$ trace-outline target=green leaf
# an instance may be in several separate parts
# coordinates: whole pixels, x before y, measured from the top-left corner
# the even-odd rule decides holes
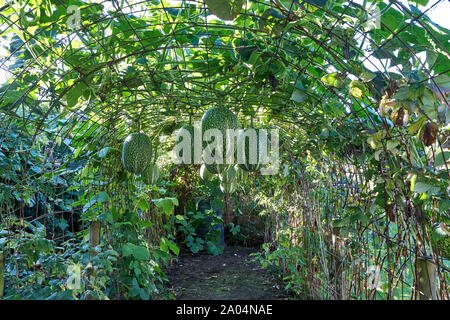
[[[422,109],[428,117],[434,121],[436,121],[438,117],[438,115],[437,108],[433,105],[435,104],[426,104],[422,106]]]
[[[408,0],[409,3],[413,3],[417,5],[426,6],[428,4],[429,0]]]
[[[152,200],[158,208],[162,209],[165,214],[170,215],[173,211],[175,205],[178,205],[178,200],[175,198],[165,198],[161,199],[154,199]]]
[[[391,151],[392,150],[400,144],[398,141],[390,140],[387,141],[387,146],[386,146],[388,151]]]
[[[150,256],[148,249],[144,246],[136,246],[135,244],[131,243],[126,243],[122,248],[122,252],[123,256],[127,257],[131,255],[138,260],[147,260],[151,257]]]
[[[397,92],[395,93],[394,98],[396,100],[403,100],[407,99],[408,94],[410,90],[410,88],[405,86],[406,87],[403,87],[399,88]]]
[[[291,100],[296,101],[294,102],[300,103],[306,100],[308,96],[304,91],[298,89],[294,89],[293,94],[292,92]]]
[[[108,202],[110,199],[109,195],[105,192],[101,192],[99,193],[98,193],[96,197],[97,197],[97,202]]]
[[[450,157],[450,151],[443,151],[445,152],[440,152],[436,157],[434,163],[434,164],[436,167],[440,166],[444,164],[448,161],[449,161]]]
[[[169,240],[168,245],[170,249],[174,254],[178,256],[179,254],[179,249],[177,245],[171,241],[170,242]]]
[[[367,70],[363,70],[359,76],[364,82],[368,82],[372,80],[376,77],[376,74]]]
[[[422,182],[416,182],[416,184],[414,186],[414,191],[418,193],[424,193],[431,189],[432,187],[432,186]]]
[[[341,219],[337,219],[332,221],[332,225],[335,227],[343,227],[348,225],[351,224],[352,220],[351,220],[350,216],[348,216]]]
[[[434,82],[435,81],[437,85],[447,88],[450,88],[450,78],[449,76],[445,74],[442,74],[434,78]]]
[[[282,22],[286,17],[281,14],[276,10],[272,8],[269,8],[264,11],[264,13],[260,16],[259,21],[259,30],[263,32],[266,32],[271,33],[275,35],[279,35],[282,32],[283,28]]]
[[[255,51],[252,53],[251,54],[249,60],[248,59],[247,63],[253,65],[255,67],[256,67],[262,64],[262,60],[261,57],[262,53]]]
[[[137,280],[135,279],[137,278],[133,278],[132,283],[131,293],[132,297],[138,296],[140,292],[140,287]]]
[[[91,197],[89,201],[85,204],[83,208],[83,212],[86,212],[89,208],[98,203],[100,203],[109,202],[110,198],[108,194],[105,192],[101,192]]]
[[[139,291],[139,294],[142,300],[149,300],[150,297],[148,293],[148,288],[147,290],[143,288],[142,287]]]
[[[166,252],[163,251],[159,249],[154,249],[153,251],[153,255],[156,261],[157,260],[161,260],[165,261],[166,259],[170,257],[170,255]]]
[[[414,123],[408,126],[408,133],[413,136],[414,135],[416,134],[426,121],[428,119],[424,116],[423,116],[420,118]]]
[[[441,213],[445,213],[450,207],[450,200],[446,199],[442,199],[444,200],[440,200],[439,205],[439,212]]]
[[[169,251],[168,246],[168,241],[164,236],[162,239],[161,237],[160,245],[160,249],[165,252],[168,252]]]
[[[142,211],[146,211],[149,210],[149,205],[146,199],[141,198],[138,202],[137,205]]]
[[[147,228],[153,225],[153,223],[151,221],[141,220],[140,219],[139,223],[143,228]]]
[[[74,107],[78,102],[79,97],[82,96],[83,92],[87,87],[86,86],[83,82],[79,82],[79,83],[72,87],[66,94],[67,107],[70,108]]]
[[[21,101],[26,92],[26,90],[17,91],[15,90],[8,90],[2,98],[0,106],[7,105],[11,103],[16,104],[16,102]],[[3,93],[1,92],[0,92],[1,95]]]
[[[370,222],[370,220],[364,213],[360,212],[358,213],[357,213],[352,216],[352,220],[354,221],[358,220],[359,221],[364,225],[368,225]]]
[[[240,12],[243,6],[243,0],[204,0],[205,4],[207,5],[209,10],[220,19],[225,20],[234,20]]]
[[[432,231],[431,238],[432,242],[435,243],[439,241],[448,237],[449,236],[445,230],[439,225],[438,227],[433,229]]]
[[[215,256],[223,253],[224,246],[215,246],[217,245],[213,242],[209,241],[207,243],[207,250],[208,254],[211,254]]]
[[[143,246],[135,246],[135,248],[133,250],[133,255],[136,259],[141,260],[147,260],[151,257],[147,248]]]
[[[112,224],[113,222],[114,224],[114,218],[111,212],[107,212],[105,213],[104,213],[100,215],[99,216],[99,220],[106,221]]]
[[[133,251],[133,247],[134,245],[130,243],[125,244],[122,248],[122,252],[123,256],[127,257],[128,256],[132,255]]]
[[[385,12],[381,15],[382,29],[388,32],[394,32],[404,24],[405,24],[402,13],[395,9],[392,6],[386,10],[387,4],[381,2],[380,6],[380,10],[382,10]],[[390,29],[385,29],[388,28]]]

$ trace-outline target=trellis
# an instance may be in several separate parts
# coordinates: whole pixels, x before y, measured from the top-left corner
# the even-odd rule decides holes
[[[398,138],[407,150],[414,134],[402,132],[390,137],[392,122],[383,110],[383,101],[393,99],[403,78],[412,86],[432,88],[444,109],[444,120],[438,110],[436,118],[419,103],[415,104],[419,110],[411,121],[425,120],[439,123],[441,135],[447,136],[448,87],[441,84],[450,70],[448,30],[433,24],[425,14],[436,8],[450,9],[444,0],[434,1],[423,11],[396,0],[379,4],[378,26],[369,30],[364,29],[372,18],[367,10],[372,2],[336,1],[244,1],[234,20],[225,21],[213,16],[207,4],[202,1],[98,1],[90,3],[76,0],[18,1],[0,1],[1,36],[7,52],[0,65],[10,78],[0,89],[0,157],[6,159],[2,165],[18,173],[15,179],[9,176],[0,177],[4,199],[0,205],[3,217],[14,214],[31,222],[44,220],[72,211],[53,202],[46,215],[25,217],[25,210],[37,203],[39,194],[48,200],[63,195],[69,186],[57,181],[62,172],[76,173],[92,161],[91,156],[106,146],[117,147],[129,132],[141,130],[152,133],[153,137],[201,117],[208,108],[219,105],[233,109],[244,127],[255,119],[260,125],[279,126],[288,138],[284,140],[285,161],[292,162],[297,155],[289,154],[293,147],[314,149],[318,140],[336,151],[326,155],[316,154],[323,162],[317,164],[327,175],[313,182],[303,176],[293,183],[299,195],[318,187],[335,201],[335,209],[324,226],[318,226],[324,203],[317,192],[311,203],[320,207],[312,211],[299,210],[301,218],[289,217],[301,225],[318,231],[318,235],[331,239],[331,218],[340,218],[337,204],[342,201],[340,188],[333,184],[340,171],[357,176],[366,169],[360,162],[355,170],[361,143],[367,147],[366,138],[383,129],[388,133],[379,141],[380,177],[386,178],[385,164],[395,163],[400,167],[406,162],[391,151],[390,139]],[[403,283],[401,278],[407,264],[412,268],[418,257],[429,253],[428,238],[418,244],[416,235],[404,236],[421,222],[414,216],[394,238],[374,228],[369,231],[388,247],[391,240],[408,252],[409,263],[400,266],[397,285]],[[328,284],[310,292],[316,297],[340,298],[363,292],[363,287],[351,289],[362,281],[370,259],[366,255],[363,268],[350,267],[352,278],[339,284],[351,283],[341,296],[335,292],[321,293]],[[447,182],[447,193],[439,197],[448,200],[448,170],[445,140],[438,139],[432,150],[432,166],[427,170]],[[448,299],[448,264],[433,251],[427,258],[438,270],[439,298]],[[366,85],[364,97],[352,94],[348,76]],[[37,158],[50,168],[44,176],[28,166],[29,159]],[[16,145],[11,149],[13,136],[6,136],[7,131],[27,141],[25,146]],[[42,190],[34,181],[54,181],[53,190]],[[369,230],[359,229],[360,239],[368,249]],[[95,188],[107,183],[107,179],[86,183],[85,188]],[[157,140],[160,150],[169,150],[172,145]],[[445,159],[438,170],[434,164],[439,154]],[[361,195],[354,193],[352,201],[364,203]],[[311,269],[311,289],[318,280]],[[394,203],[399,215],[404,216],[408,213]],[[408,188],[406,184],[398,187],[398,196]],[[326,254],[335,255],[340,249],[329,248]],[[322,77],[335,73],[332,83]],[[364,135],[364,143],[355,138],[358,132]],[[409,169],[416,169],[408,153]],[[389,72],[382,60],[392,62]],[[52,156],[57,148],[64,158]],[[428,52],[425,61],[419,53],[423,51]],[[345,145],[347,150],[337,150],[339,144]],[[391,221],[386,207],[385,221]],[[422,79],[412,73],[419,69]],[[400,66],[411,59],[411,66]],[[387,298],[394,298],[389,287]],[[366,291],[365,298],[376,298]],[[405,195],[405,200],[410,206],[411,198]]]

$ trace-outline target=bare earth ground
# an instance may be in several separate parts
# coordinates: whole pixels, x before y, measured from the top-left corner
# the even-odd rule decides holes
[[[288,299],[289,295],[283,290],[284,284],[274,278],[257,263],[251,261],[250,253],[256,252],[255,249],[236,247],[226,247],[222,255],[214,256],[204,253],[194,254],[186,252],[180,254],[178,261],[168,268],[167,274],[175,299],[180,300],[281,300]]]

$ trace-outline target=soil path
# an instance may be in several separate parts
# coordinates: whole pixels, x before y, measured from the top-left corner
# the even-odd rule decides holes
[[[167,270],[167,274],[175,299],[182,300],[278,300],[288,299],[289,297],[283,289],[284,285],[275,279],[257,263],[251,261],[250,253],[256,252],[255,249],[232,247],[226,247],[222,255],[214,256],[203,253],[196,254],[188,253],[181,253],[179,259]]]

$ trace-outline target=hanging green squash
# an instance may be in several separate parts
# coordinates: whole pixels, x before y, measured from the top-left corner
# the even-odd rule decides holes
[[[213,177],[213,174],[210,172],[208,170],[205,164],[203,164],[200,169],[200,175],[201,179],[207,182],[207,181],[211,181]]]
[[[236,171],[234,167],[232,167],[229,169],[220,175],[219,173],[219,178],[221,182],[227,183],[232,182],[237,182],[237,176]]]
[[[236,188],[236,181],[232,181],[228,182],[221,182],[220,184],[220,188],[223,193],[225,193],[229,194],[234,192]]]
[[[205,141],[205,134],[208,130],[215,129],[219,130],[222,136],[222,155],[217,162],[211,163],[206,163],[205,158],[204,160],[207,168],[211,173],[218,174],[222,173],[229,169],[231,165],[226,163],[227,132],[228,129],[232,129],[234,130],[238,129],[238,121],[236,117],[233,112],[226,108],[220,107],[215,107],[206,111],[201,120],[201,128],[203,140],[203,147],[207,148],[210,142],[211,144],[215,139],[209,139],[213,141]]]
[[[157,165],[156,164],[152,164],[144,171],[143,176],[144,180],[146,184],[151,185],[151,186],[156,184],[158,182],[160,174],[160,171]]]
[[[142,174],[146,168],[150,165],[152,157],[152,146],[150,138],[144,133],[139,132],[137,133],[132,133],[125,139],[122,150],[122,162],[126,170],[136,174]]]
[[[261,155],[262,148],[266,148],[266,151],[269,143],[268,139],[266,137],[266,146],[263,145],[260,140],[261,132],[262,131],[251,128],[240,131],[237,140],[238,156],[238,164],[240,168],[246,171],[250,172],[254,172],[260,170],[262,166],[262,162]],[[240,154],[242,156],[242,160],[239,158]],[[253,130],[254,134],[251,133],[253,132],[249,130]]]
[[[248,171],[244,170],[243,169],[238,166],[240,165],[235,165],[234,168],[236,172],[237,182],[240,183],[247,183],[249,175]]]
[[[190,125],[183,125],[178,132],[176,139],[176,144],[182,143],[185,138],[191,139],[190,140],[189,150],[190,156],[186,155],[186,158],[183,153],[185,149],[180,149],[180,154],[178,155],[182,160],[183,163],[188,164],[194,164],[194,128],[193,126],[189,124]]]

